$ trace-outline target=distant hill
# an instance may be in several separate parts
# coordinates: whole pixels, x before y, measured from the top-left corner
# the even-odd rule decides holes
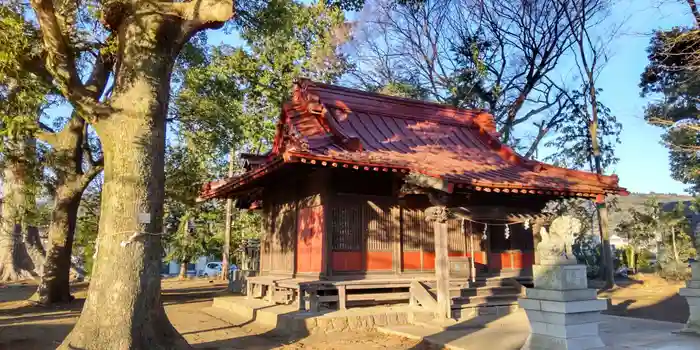
[[[617,196],[619,211],[611,211],[609,216],[611,233],[615,234],[615,229],[623,218],[625,212],[629,209],[635,207],[642,207],[646,200],[655,197],[660,203],[664,210],[672,210],[675,206],[675,202],[686,202],[687,207],[688,202],[693,200],[693,197],[688,195],[668,194],[662,194],[650,193],[646,194],[640,193],[633,193],[627,196]],[[687,211],[687,215],[691,220],[691,227],[693,232],[697,232],[696,230],[700,222],[700,218],[688,209]]]

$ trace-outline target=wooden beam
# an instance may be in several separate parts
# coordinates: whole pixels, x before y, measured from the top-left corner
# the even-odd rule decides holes
[[[434,225],[435,247],[435,270],[437,282],[437,309],[436,314],[439,319],[446,319],[451,317],[451,310],[450,308],[451,300],[449,288],[450,283],[448,253],[448,223],[437,220],[432,224]]]
[[[429,176],[415,172],[411,172],[404,177],[404,183],[422,188],[426,188],[433,189],[443,192],[449,193],[453,193],[454,189],[454,185],[441,178]]]
[[[297,297],[298,307],[299,311],[303,311],[306,309],[305,294],[305,290],[303,287],[299,287],[297,290]]]
[[[416,302],[424,308],[430,310],[434,310],[438,307],[435,299],[425,286],[418,281],[414,280],[411,284],[410,289],[410,294],[412,302]]]
[[[339,310],[346,310],[347,295],[346,292],[346,286],[342,285],[337,287],[338,289],[338,302]]]
[[[432,207],[427,208],[425,212],[427,220],[433,222],[435,255],[435,270],[437,289],[437,307],[435,313],[437,318],[443,320],[451,317],[451,300],[449,288],[450,280],[449,272],[448,249],[448,226],[447,221],[451,213],[443,206],[437,205]],[[431,198],[431,202],[435,203],[438,202]]]
[[[545,214],[523,208],[496,206],[462,206],[458,207],[450,207],[449,210],[454,216],[474,221],[495,220],[506,220],[513,223],[522,222],[528,219],[533,222],[536,220],[547,220],[553,216],[549,214]]]

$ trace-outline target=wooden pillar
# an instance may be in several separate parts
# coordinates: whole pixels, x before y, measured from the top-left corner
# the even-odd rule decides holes
[[[346,304],[347,299],[346,298],[346,287],[345,285],[341,285],[337,287],[338,291],[338,302],[339,310],[345,310],[347,309]]]
[[[297,296],[298,308],[301,312],[302,311],[306,310],[305,290],[305,289],[304,285],[303,287],[301,284],[297,290]]]
[[[433,222],[434,231],[435,261],[435,269],[437,289],[437,306],[436,315],[438,319],[446,319],[451,317],[451,300],[449,288],[450,283],[448,253],[448,228],[447,224],[448,214],[446,207],[442,206],[435,206],[426,209],[426,219]]]

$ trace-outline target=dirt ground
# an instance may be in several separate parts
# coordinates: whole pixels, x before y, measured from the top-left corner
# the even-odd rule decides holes
[[[225,290],[225,285],[220,282],[211,282],[205,279],[193,279],[184,281],[170,280],[163,280],[163,300],[169,319],[190,344],[199,349],[333,349],[343,350],[358,349],[423,349],[416,341],[374,333],[352,333],[348,332],[330,335],[316,335],[300,339],[296,339],[281,335],[259,325],[242,321],[234,325],[204,313],[202,309],[211,306],[212,298]],[[73,285],[76,300],[68,306],[47,308],[38,307],[23,301],[35,291],[36,286],[32,283],[11,285],[0,286],[0,350],[11,349],[15,350],[54,349],[68,333],[78,318],[86,293],[87,283]]]
[[[360,349],[424,349],[416,341],[374,333],[335,333],[331,335],[315,335],[299,339],[281,335],[268,328],[244,321],[230,323],[205,313],[201,310],[210,307],[214,296],[225,292],[225,283],[203,279],[195,279],[183,281],[170,279],[163,281],[163,299],[168,317],[180,333],[196,348],[205,349],[334,349],[342,350]],[[54,349],[68,333],[77,319],[83,304],[87,287],[86,283],[74,284],[73,289],[77,299],[68,306],[46,308],[38,307],[23,301],[33,293],[36,287],[33,283],[0,286],[0,349]],[[620,316],[635,317],[684,323],[688,316],[688,307],[684,299],[677,294],[683,283],[670,283],[652,275],[635,275],[630,280],[620,281],[615,289],[598,293],[600,297],[611,298],[611,306],[606,313]]]
[[[610,298],[611,304],[606,313],[619,316],[641,318],[680,323],[685,323],[689,315],[689,309],[686,300],[678,294],[679,289],[685,286],[685,282],[670,282],[652,274],[641,274],[631,275],[629,279],[616,281],[617,285],[612,291],[600,291],[599,298]]]

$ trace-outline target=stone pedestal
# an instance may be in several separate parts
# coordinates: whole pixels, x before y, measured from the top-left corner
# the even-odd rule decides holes
[[[681,332],[691,334],[700,335],[700,262],[691,262],[692,277],[690,281],[687,281],[687,287],[680,289],[679,294],[684,297],[685,297],[689,306],[689,317],[685,327]]]
[[[597,298],[596,289],[587,289],[586,265],[537,265],[533,266],[534,288],[526,289],[526,297],[518,299],[520,306],[526,312],[531,328],[531,333],[522,349],[563,350],[577,349],[578,350],[603,348],[604,344],[599,336],[599,323],[601,319],[600,311],[607,309],[607,300]]]

